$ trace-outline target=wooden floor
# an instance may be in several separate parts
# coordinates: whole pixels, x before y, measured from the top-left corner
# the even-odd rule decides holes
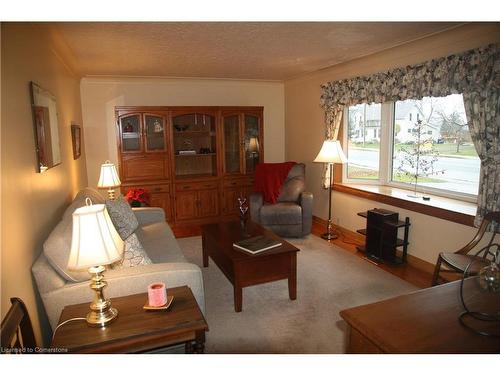
[[[384,270],[420,288],[427,288],[431,286],[432,282],[432,274],[417,268],[409,264],[396,265],[382,264],[378,264],[366,258],[364,253],[357,250],[355,246],[363,245],[359,240],[347,236],[339,231],[335,231],[339,238],[329,241],[332,245],[335,245],[366,261],[371,263]],[[319,236],[325,232],[326,228],[313,221],[312,234]]]
[[[419,269],[409,264],[397,265],[377,264],[370,260],[366,259],[364,253],[360,252],[356,249],[356,245],[360,245],[359,241],[354,238],[347,237],[344,233],[336,232],[338,238],[334,240],[330,241],[330,243],[350,253],[354,256],[359,257],[396,276],[420,288],[426,288],[431,286],[432,274]],[[183,227],[179,226],[173,226],[172,229],[177,238],[196,236],[201,235],[201,228],[198,226],[187,226]],[[325,232],[325,227],[313,221],[312,234],[318,236],[318,237]]]

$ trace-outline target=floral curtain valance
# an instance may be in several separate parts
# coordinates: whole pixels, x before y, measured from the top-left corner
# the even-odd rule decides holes
[[[391,101],[414,99],[420,99],[426,96],[446,96],[451,94],[467,92],[483,92],[487,89],[500,89],[500,44],[493,44],[488,46],[414,65],[394,69],[389,71],[377,73],[373,75],[353,78],[326,83],[322,85],[321,106],[330,114],[349,106],[364,103],[380,103]]]
[[[478,225],[486,212],[500,210],[500,95],[500,44],[497,43],[458,54],[440,58],[367,76],[353,78],[326,83],[322,85],[321,105],[325,111],[326,135],[327,139],[337,139],[344,107],[364,103],[376,103],[412,99],[420,99],[427,96],[445,96],[457,93],[463,94],[464,104],[471,136],[481,161],[481,170],[478,197],[478,208],[475,224]]]

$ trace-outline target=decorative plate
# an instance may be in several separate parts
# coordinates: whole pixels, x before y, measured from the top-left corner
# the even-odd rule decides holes
[[[173,296],[167,296],[167,301],[165,305],[161,306],[151,306],[147,303],[149,302],[147,300],[146,303],[143,307],[144,310],[167,310],[170,306],[174,298]]]

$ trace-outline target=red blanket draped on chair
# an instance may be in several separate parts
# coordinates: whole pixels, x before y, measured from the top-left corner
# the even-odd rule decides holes
[[[263,194],[263,201],[273,204],[276,203],[281,190],[281,188],[290,170],[296,163],[294,162],[285,162],[283,163],[260,163],[256,166],[255,175],[255,191]]]

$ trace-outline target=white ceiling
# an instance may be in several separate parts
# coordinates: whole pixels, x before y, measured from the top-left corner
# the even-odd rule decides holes
[[[344,22],[232,22],[227,23],[215,22],[112,22],[108,23],[91,22],[87,23],[58,23],[52,24],[62,35],[75,56],[80,72],[84,75],[140,76],[201,77],[283,80],[305,73],[317,70],[389,48],[438,32],[455,27],[458,23],[414,22],[405,23],[373,22],[358,23]]]

